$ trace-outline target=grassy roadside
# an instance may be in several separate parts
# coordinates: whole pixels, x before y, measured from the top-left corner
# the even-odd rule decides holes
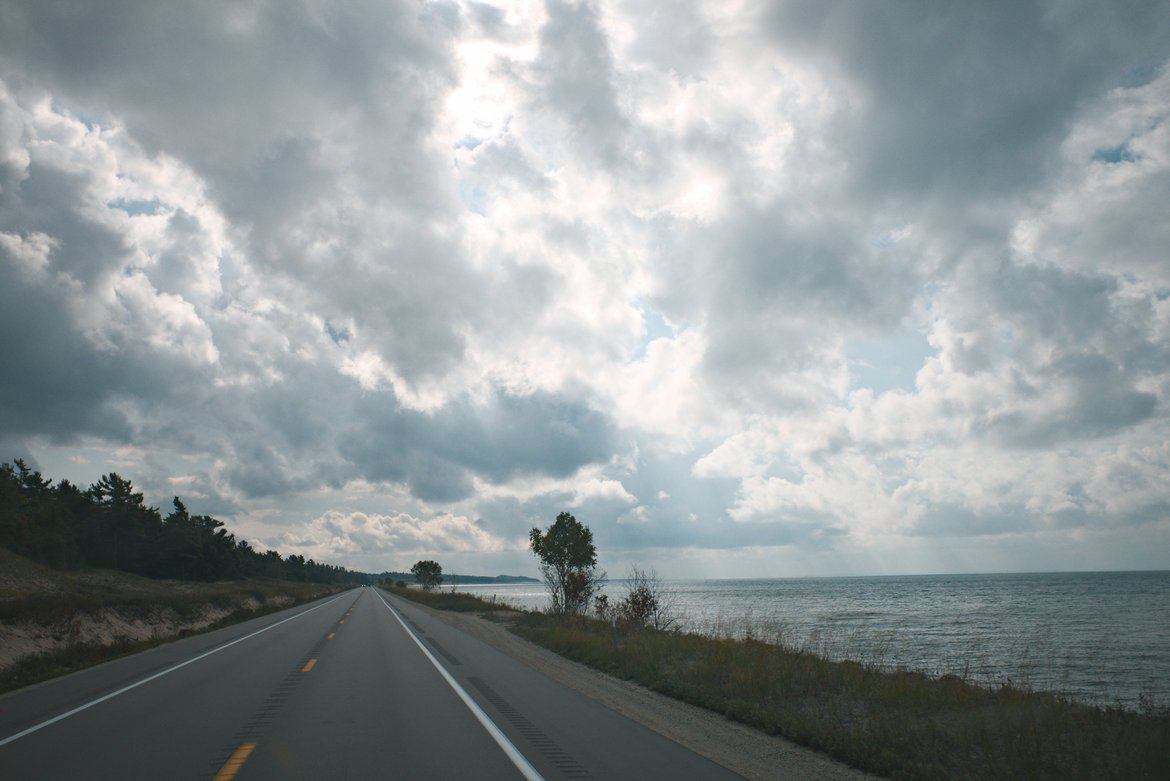
[[[414,588],[392,586],[385,589],[389,592],[435,609],[457,612],[476,612],[490,615],[499,611],[515,611],[514,607],[494,599],[486,600],[474,595],[455,591],[425,591]]]
[[[620,632],[616,644],[609,624],[583,618],[565,619],[538,613],[523,613],[511,627],[512,631],[557,653],[619,677],[828,753],[854,766],[896,779],[1170,779],[1170,711],[1137,713],[1070,702],[1052,694],[1007,687],[988,689],[951,677],[936,679],[917,673],[889,673],[852,662],[834,662],[809,653],[751,640],[718,639],[698,635],[642,629]],[[409,589],[395,592],[438,609],[491,612],[502,607],[462,593],[427,594]]]
[[[507,602],[497,601],[494,596],[487,600],[473,594],[465,594],[461,592],[425,592],[416,588],[402,588],[398,586],[384,587],[387,591],[436,610],[449,610],[453,613],[476,613],[490,621],[510,621],[519,614],[516,608]]]
[[[343,586],[288,582],[267,579],[211,583],[153,580],[118,572],[96,570],[73,572],[54,571],[6,551],[0,551],[0,563],[5,571],[0,579],[0,694],[184,637],[226,626],[342,590]]]

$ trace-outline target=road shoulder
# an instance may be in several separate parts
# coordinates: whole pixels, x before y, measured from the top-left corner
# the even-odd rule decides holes
[[[821,779],[825,781],[859,781],[879,778],[855,769],[822,754],[782,738],[771,736],[707,710],[678,701],[634,683],[620,680],[558,655],[513,634],[503,625],[472,614],[443,611],[417,605],[435,618],[476,638],[547,676],[748,779],[763,781]]]

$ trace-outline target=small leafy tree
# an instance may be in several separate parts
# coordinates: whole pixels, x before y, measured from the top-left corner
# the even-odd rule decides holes
[[[442,575],[442,568],[438,563],[432,560],[421,560],[411,567],[411,572],[415,577],[420,586],[425,590],[430,590],[441,584],[443,580]]]
[[[566,512],[562,512],[546,532],[534,527],[530,532],[530,546],[541,562],[541,570],[552,601],[552,612],[565,615],[578,615],[587,612],[594,595],[605,581],[605,573],[597,569],[597,554],[591,531]]]

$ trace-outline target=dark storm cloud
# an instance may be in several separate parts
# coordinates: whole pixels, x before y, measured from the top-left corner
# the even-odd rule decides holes
[[[26,168],[15,172],[7,167],[0,182],[0,229],[24,235],[42,233],[53,238],[55,243],[52,259],[53,270],[68,275],[89,289],[96,287],[109,275],[117,273],[128,260],[131,250],[123,236],[109,226],[87,216],[88,206],[85,192],[91,184],[92,173],[78,167],[54,164],[34,157]]]
[[[49,291],[23,283],[0,245],[0,270],[5,280],[0,286],[0,332],[6,335],[0,343],[0,359],[5,379],[0,384],[0,428],[9,436],[42,434],[59,441],[72,441],[85,433],[119,441],[129,440],[133,425],[116,401],[129,390],[136,367],[121,356],[94,348],[72,323],[72,319],[62,300]]]
[[[400,408],[385,394],[365,396],[355,405],[355,414],[363,425],[349,430],[340,445],[340,451],[367,480],[407,481],[418,497],[434,501],[451,501],[471,495],[471,474],[493,483],[502,483],[518,475],[568,476],[584,465],[607,461],[617,444],[611,421],[581,402],[540,392],[525,396],[497,394],[485,407],[465,401],[455,401],[430,414]]]
[[[1127,376],[1114,362],[1099,354],[1066,355],[1041,371],[1034,393],[1043,394],[1066,391],[1067,396],[1050,409],[1015,411],[995,415],[988,423],[987,429],[997,440],[1016,447],[1049,448],[1070,440],[1101,437],[1115,434],[1150,418],[1158,406],[1157,394],[1135,388],[1135,378]]]
[[[223,176],[228,196],[233,182],[263,181],[266,176],[287,175],[265,161],[292,162],[292,176],[302,161],[313,158],[313,145],[333,138],[320,134],[322,113],[355,118],[365,131],[380,130],[383,154],[365,161],[375,172],[391,171],[408,178],[420,171],[408,150],[417,145],[410,128],[428,122],[435,107],[424,104],[429,93],[452,78],[446,45],[451,33],[438,8],[423,9],[406,2],[357,2],[315,8],[303,3],[280,4],[223,2],[159,4],[130,1],[97,6],[56,3],[5,4],[4,64],[17,77],[47,82],[79,105],[91,107],[99,117],[113,110],[146,145],[161,144],[218,183]]]
[[[133,145],[113,150],[62,114],[34,115],[7,100],[3,143],[35,150],[6,164],[0,202],[0,256],[6,276],[0,325],[27,336],[3,347],[6,371],[23,382],[4,382],[0,408],[8,435],[70,439],[89,433],[110,441],[146,441],[171,452],[197,453],[216,467],[195,469],[200,491],[220,506],[230,501],[212,483],[249,500],[339,488],[356,477],[407,482],[419,499],[450,502],[470,495],[472,474],[496,483],[524,473],[565,477],[582,465],[609,459],[616,441],[611,422],[588,406],[542,393],[521,397],[498,393],[486,407],[456,401],[429,415],[399,406],[392,393],[365,392],[336,368],[361,345],[385,343],[393,369],[410,377],[452,368],[464,354],[451,308],[476,316],[487,296],[516,320],[546,297],[549,274],[539,269],[516,269],[515,284],[477,282],[440,232],[397,220],[397,246],[363,246],[365,230],[349,225],[355,257],[300,270],[300,280],[282,271],[267,278],[267,297],[258,298],[256,269],[231,254],[207,257],[207,234],[214,229],[214,213],[193,214],[163,201],[104,203],[118,154],[134,155]],[[297,312],[304,292],[328,292],[320,319]],[[133,213],[165,216],[137,235],[125,218]],[[37,146],[31,137],[62,128],[72,133]],[[137,242],[157,242],[160,227],[164,238],[155,256],[146,256]],[[154,490],[166,492],[166,479],[149,474]],[[88,158],[69,145],[88,141]]]
[[[275,279],[296,280],[287,288],[329,317],[349,314],[406,378],[439,376],[461,360],[464,346],[459,322],[476,314],[471,295],[477,282],[447,227],[458,204],[442,170],[448,162],[428,145],[427,135],[454,80],[450,49],[454,22],[439,6],[398,3],[341,4],[324,8],[260,4],[131,4],[66,6],[50,3],[7,7],[0,42],[0,73],[25,90],[47,89],[74,111],[124,123],[129,133],[150,151],[163,151],[182,160],[204,179],[218,206],[248,241],[249,262]]]
[[[288,536],[349,557],[357,547],[484,551],[529,566],[524,532],[568,508],[591,526],[608,552],[718,550],[718,575],[736,574],[744,558],[789,557],[838,545],[854,569],[913,537],[986,540],[1165,521],[1167,366],[1167,104],[1170,7],[1158,2],[752,3],[419,3],[409,0],[77,3],[0,0],[0,430],[3,445],[46,464],[113,462],[159,498],[177,494],[251,524],[289,524]],[[905,380],[888,390],[859,383],[855,366],[868,362]]]
[[[184,397],[183,385],[199,378],[199,367],[176,351],[155,349],[141,340],[148,335],[149,302],[139,295],[140,286],[127,267],[133,252],[123,236],[96,216],[88,193],[96,176],[78,162],[31,155],[23,166],[0,164],[0,268],[5,282],[0,287],[0,329],[11,336],[0,343],[0,356],[6,379],[0,386],[0,426],[11,434],[43,434],[60,441],[72,441],[86,433],[126,442],[136,428],[132,413],[138,406]],[[3,127],[20,126],[13,103],[0,100]],[[9,144],[17,139],[0,137],[0,143]]]
[[[1013,322],[1023,328],[1030,336],[1041,339],[1055,339],[1065,346],[1080,346],[1110,325],[1113,318],[1112,299],[1118,288],[1117,280],[1111,276],[1082,274],[1051,267],[1035,267],[1004,264],[997,268],[987,269],[985,282],[993,306],[1005,313],[1010,313]]]
[[[596,157],[608,166],[619,165],[626,156],[625,135],[630,128],[630,122],[619,106],[614,80],[614,63],[609,41],[599,26],[597,8],[589,2],[575,3],[550,0],[546,4],[548,19],[541,32],[539,57],[532,67],[532,74],[540,86],[539,98],[541,110],[551,109],[567,123],[573,145],[580,150]]]
[[[914,200],[933,190],[954,198],[969,199],[973,194],[1025,190],[1051,174],[1061,140],[1082,100],[1119,85],[1135,69],[1163,60],[1170,23],[1170,7],[1153,1],[1098,4],[1035,2],[932,3],[915,0],[878,4],[798,0],[772,5],[768,28],[782,48],[802,53],[822,67],[838,68],[850,83],[860,88],[861,105],[854,120],[836,129],[864,187]]]
[[[475,30],[483,35],[499,39],[505,39],[509,37],[507,33],[508,27],[505,14],[501,9],[487,3],[471,2],[467,5],[468,13],[468,20]]]
[[[784,378],[804,373],[819,374],[840,337],[893,327],[906,312],[916,294],[919,275],[901,256],[863,244],[848,221],[834,214],[811,220],[801,204],[777,199],[761,208],[743,205],[713,229],[678,222],[663,231],[667,238],[656,261],[660,275],[669,282],[657,303],[677,322],[705,322],[709,342],[701,364],[705,377],[713,385],[751,405],[793,407],[821,401],[823,391],[806,382],[784,384]]]
[[[591,408],[584,402],[543,392],[521,396],[499,393],[484,409],[465,404],[456,405],[438,422],[443,452],[492,482],[501,483],[520,473],[567,477],[586,464],[604,462],[612,455],[617,442],[612,422],[603,414]]]
[[[913,534],[925,536],[964,537],[1032,532],[1040,529],[1040,518],[1019,505],[976,511],[957,503],[940,503],[931,507],[915,524]]]
[[[1154,316],[1140,300],[1132,305],[1119,295],[1119,281],[1113,276],[1005,263],[975,271],[978,292],[961,311],[957,306],[955,319],[969,334],[967,347],[955,353],[959,370],[972,375],[1001,372],[1010,367],[1016,379],[1003,398],[985,400],[995,410],[973,428],[1010,447],[1051,448],[1065,442],[1114,435],[1149,419],[1159,407],[1159,398],[1149,381],[1170,366],[1170,355],[1151,329]]]

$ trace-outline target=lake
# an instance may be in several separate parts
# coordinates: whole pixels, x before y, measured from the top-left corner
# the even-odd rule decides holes
[[[985,574],[824,578],[662,581],[683,629],[719,636],[751,637],[892,669],[905,668],[936,675],[953,674],[990,686],[1004,682],[1062,693],[1082,701],[1134,709],[1147,705],[1170,707],[1170,572],[1108,572],[1092,573]],[[458,590],[501,599],[525,609],[544,609],[549,600],[541,584],[458,586]],[[611,598],[622,596],[623,581],[613,581],[606,586]]]

